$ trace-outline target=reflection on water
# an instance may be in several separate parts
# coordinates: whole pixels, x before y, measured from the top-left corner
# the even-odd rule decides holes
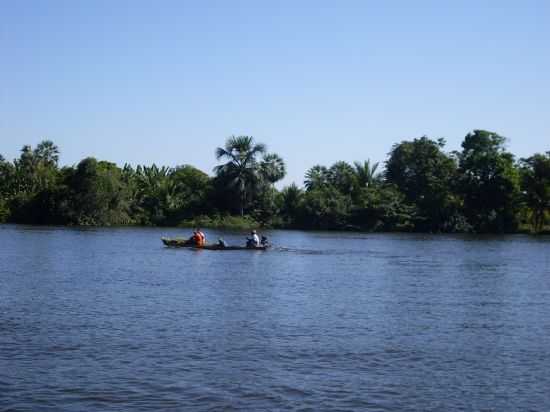
[[[173,229],[77,229],[0,226],[0,410],[32,411],[249,410],[546,410],[550,409],[550,239],[520,236],[494,237],[313,233],[273,231],[268,234],[275,247],[268,252],[246,251],[221,252],[163,248],[160,236],[186,236],[185,231]],[[208,231],[210,240],[222,235],[229,244],[242,244],[245,236],[237,233]]]

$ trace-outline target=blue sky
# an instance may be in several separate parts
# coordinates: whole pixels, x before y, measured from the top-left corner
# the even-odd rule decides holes
[[[447,138],[448,150],[458,150],[465,134],[476,127],[495,131],[509,138],[508,148],[519,157],[550,149],[550,1],[408,1],[136,1],[0,1],[0,153],[9,159],[16,157],[21,146],[49,138],[61,147],[61,164],[74,164],[88,155],[122,164],[192,164],[209,173],[215,165],[214,150],[230,135],[252,135],[287,160],[288,176],[283,183],[302,182],[305,170],[317,163],[328,165],[338,160],[384,160],[393,143],[423,135]]]

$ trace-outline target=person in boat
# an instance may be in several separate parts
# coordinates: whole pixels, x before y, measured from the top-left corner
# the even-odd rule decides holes
[[[260,245],[263,247],[269,247],[269,241],[267,237],[266,236],[262,236],[261,238]]]
[[[218,247],[222,248],[226,248],[228,246],[226,242],[225,243],[224,239],[220,238],[218,240]]]
[[[255,229],[251,233],[251,237],[247,238],[247,241],[246,246],[250,248],[259,247],[260,245],[260,239]]]
[[[197,240],[196,245],[200,247],[205,246],[206,244],[206,239],[205,235],[199,228],[196,229]]]
[[[200,247],[204,246],[206,243],[206,239],[204,233],[198,228],[193,231],[193,235],[189,238],[187,242],[192,245]]]
[[[197,243],[196,244],[197,239],[197,235],[196,230],[193,230],[193,233],[189,239],[187,239],[186,244],[192,245],[196,245]]]

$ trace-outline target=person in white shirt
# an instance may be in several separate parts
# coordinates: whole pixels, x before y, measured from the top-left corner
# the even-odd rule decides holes
[[[251,233],[251,237],[249,238],[247,238],[247,246],[250,247],[259,247],[260,245],[260,241],[259,237],[256,232],[256,230],[253,230]]]

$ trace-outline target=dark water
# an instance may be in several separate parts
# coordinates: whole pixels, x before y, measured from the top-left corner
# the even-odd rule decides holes
[[[326,410],[419,411],[484,410],[505,411],[550,410],[550,239],[519,236],[494,238],[400,235],[367,235],[326,233],[272,232],[273,242],[283,248],[265,252],[222,252],[167,249],[160,244],[159,236],[184,234],[174,229],[111,229],[85,230],[0,226],[0,411],[113,411]],[[224,233],[227,242],[234,243],[237,237]]]

